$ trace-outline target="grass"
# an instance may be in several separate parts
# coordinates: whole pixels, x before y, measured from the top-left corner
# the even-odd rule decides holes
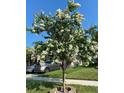
[[[76,68],[68,68],[65,73],[66,73],[66,78],[70,79],[74,79],[87,80],[98,80],[98,69],[91,67],[93,68],[89,67],[91,68],[82,67],[78,67]],[[62,78],[62,70],[55,70],[57,71],[52,71],[47,73],[41,74],[38,76],[46,77],[61,78]]]
[[[41,81],[27,80],[26,83],[26,93],[48,93],[49,90],[58,86],[59,86],[63,85],[59,83],[45,82]],[[98,93],[98,88],[96,87],[86,86],[74,85],[70,85],[76,88],[78,93]]]

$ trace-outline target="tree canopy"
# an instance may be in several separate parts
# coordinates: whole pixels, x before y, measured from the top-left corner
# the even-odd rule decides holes
[[[98,36],[97,32],[97,28],[98,27],[94,26],[89,29],[85,30],[83,28],[82,21],[84,21],[84,16],[77,11],[77,10],[81,5],[78,3],[76,3],[72,0],[68,0],[68,2],[67,6],[65,10],[58,9],[54,15],[48,15],[41,11],[41,12],[36,13],[34,17],[34,21],[31,29],[27,29],[31,32],[36,34],[40,34],[45,31],[48,35],[46,36],[42,35],[43,38],[47,39],[47,41],[43,43],[44,42],[39,41],[35,43],[35,47],[36,51],[40,56],[41,54],[41,59],[42,61],[49,60],[53,60],[56,62],[60,62],[64,60],[67,62],[70,62],[82,60],[87,63],[92,62],[97,56],[97,40]]]

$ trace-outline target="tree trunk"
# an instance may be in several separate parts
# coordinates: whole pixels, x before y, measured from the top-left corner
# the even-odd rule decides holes
[[[63,81],[63,93],[65,93],[65,62],[63,60],[62,65],[62,69],[63,79],[62,77]]]

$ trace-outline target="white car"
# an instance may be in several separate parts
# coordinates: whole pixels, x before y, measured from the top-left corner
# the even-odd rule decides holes
[[[51,61],[45,61],[47,62],[31,65],[33,66],[27,66],[26,71],[27,72],[47,72],[55,70],[60,69],[60,63],[56,63]]]
[[[40,63],[40,64],[36,66],[36,68],[34,72],[47,72],[55,70],[60,69],[60,63],[56,63],[52,61],[47,61],[43,63]]]
[[[26,72],[34,72],[36,67],[36,64],[29,66],[26,67]]]

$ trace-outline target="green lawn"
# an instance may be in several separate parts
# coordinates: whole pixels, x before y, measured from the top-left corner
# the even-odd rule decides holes
[[[27,80],[26,83],[26,93],[47,93],[49,90],[58,86],[62,86],[61,85],[60,83],[56,83],[46,82],[41,81]],[[86,86],[74,85],[70,85],[76,88],[78,93],[98,93],[98,88],[96,87]]]
[[[82,67],[79,67],[75,68],[68,68],[66,71],[66,78],[71,79],[76,79],[91,80],[98,80],[98,69],[94,68],[89,67],[91,68]],[[55,70],[57,71],[52,71],[47,73],[41,74],[38,76],[47,77],[62,78],[62,70]]]

